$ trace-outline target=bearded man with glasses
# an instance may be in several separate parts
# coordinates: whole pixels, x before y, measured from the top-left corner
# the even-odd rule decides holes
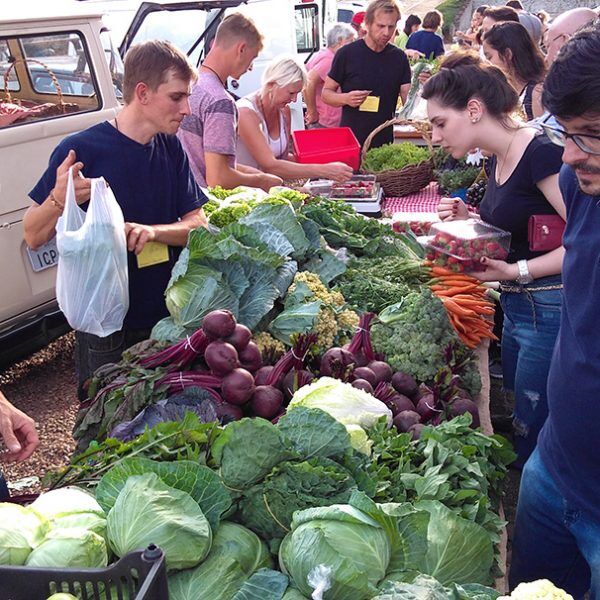
[[[546,78],[542,100],[544,105],[556,118],[557,125],[544,127],[551,140],[564,147],[560,184],[567,211],[567,223],[563,238],[565,253],[563,265],[563,301],[560,327],[548,378],[548,399],[549,415],[538,439],[538,446],[526,464],[522,474],[512,551],[512,561],[509,579],[512,588],[521,582],[547,578],[579,600],[588,592],[591,600],[600,600],[600,445],[597,440],[600,416],[600,27],[594,24],[573,35],[559,53]]]

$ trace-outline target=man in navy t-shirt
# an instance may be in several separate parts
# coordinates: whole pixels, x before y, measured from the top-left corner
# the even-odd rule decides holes
[[[558,127],[546,129],[549,137],[564,147],[560,184],[567,210],[567,224],[563,239],[566,252],[563,264],[563,302],[560,327],[548,379],[548,397],[549,415],[538,439],[538,447],[525,466],[522,476],[513,545],[510,578],[511,588],[522,582],[546,578],[578,599],[589,591],[592,599],[600,598],[600,394],[600,59],[600,28],[591,26],[574,35],[561,50],[545,81],[543,100],[545,108],[556,116]]]
[[[411,72],[406,54],[391,42],[396,32],[396,24],[400,17],[400,10],[396,0],[373,0],[367,8],[365,19],[366,34],[364,38],[348,44],[336,52],[330,72],[323,85],[322,98],[325,103],[337,107],[342,107],[341,126],[351,128],[361,146],[374,129],[394,116],[399,95],[405,103],[410,88]],[[371,144],[371,148],[393,142],[393,130],[391,126],[377,134]]]
[[[123,212],[128,250],[129,292],[129,307],[122,330],[103,338],[77,331],[76,364],[78,375],[80,400],[85,399],[85,382],[100,365],[119,360],[123,349],[147,337],[156,322],[167,315],[164,294],[174,264],[182,247],[186,244],[189,231],[206,223],[201,206],[206,201],[191,172],[186,154],[175,135],[183,118],[191,112],[188,100],[192,83],[196,77],[195,70],[183,54],[167,42],[150,41],[131,48],[125,59],[124,93],[125,107],[114,120],[102,123],[68,137],[59,144],[51,156],[48,168],[30,194],[34,202],[24,217],[24,233],[27,244],[34,249],[54,237],[56,223],[63,211],[69,167],[73,167],[77,201],[85,210],[90,194],[90,178],[104,177],[110,186]],[[139,268],[137,258],[149,241],[163,244],[158,263]]]

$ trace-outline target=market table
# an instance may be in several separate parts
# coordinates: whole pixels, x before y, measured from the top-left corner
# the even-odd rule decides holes
[[[437,182],[432,182],[421,190],[412,194],[400,197],[385,197],[382,203],[382,215],[385,217],[390,217],[397,212],[437,212],[437,207],[442,196],[441,196]]]

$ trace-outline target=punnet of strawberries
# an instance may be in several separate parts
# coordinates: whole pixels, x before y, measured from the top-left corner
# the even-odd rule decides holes
[[[470,271],[481,271],[486,268],[481,262],[482,257],[500,260],[507,259],[510,243],[510,233],[476,219],[466,219],[432,224],[426,244],[426,258],[436,265],[446,267],[457,272]]]

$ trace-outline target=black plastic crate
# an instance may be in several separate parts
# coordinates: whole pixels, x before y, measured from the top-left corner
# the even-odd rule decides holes
[[[164,553],[157,547],[152,545],[145,549],[129,553],[114,564],[104,569],[65,569],[0,566],[0,600],[44,600],[56,592],[69,592],[84,600],[169,600]]]

